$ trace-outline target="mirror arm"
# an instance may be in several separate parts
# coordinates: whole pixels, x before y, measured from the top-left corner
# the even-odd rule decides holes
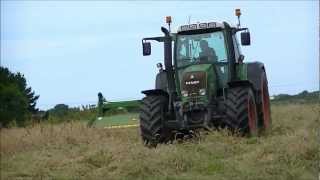
[[[243,31],[248,30],[250,29],[246,28],[238,28],[234,30],[236,31],[235,32]]]
[[[158,42],[163,42],[169,38],[170,38],[171,41],[172,36],[171,38],[170,33],[166,28],[162,27],[161,26],[161,31],[166,35],[163,37],[164,36],[160,37],[153,37],[143,38],[142,41],[150,40],[154,40]]]
[[[154,40],[158,42],[164,42],[165,38],[166,37],[150,37],[148,38],[143,38],[142,41],[150,40]]]

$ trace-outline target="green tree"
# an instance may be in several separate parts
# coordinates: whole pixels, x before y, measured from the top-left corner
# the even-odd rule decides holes
[[[68,115],[68,111],[69,109],[68,105],[62,104],[56,104],[54,108],[50,110],[50,114],[59,118],[62,118],[67,116]]]
[[[36,101],[38,100],[39,96],[40,95],[35,95],[35,92],[31,90],[33,89],[31,87],[27,87],[26,79],[25,78],[22,74],[18,72],[15,76],[15,80],[17,83],[21,92],[23,93],[23,95],[27,97],[28,101],[28,110],[33,113],[35,113],[39,110],[36,107]]]
[[[26,78],[20,73],[14,73],[10,72],[8,68],[0,67],[0,124],[5,127],[8,127],[11,122],[15,122],[19,125],[23,125],[29,118],[32,113],[36,113],[39,109],[36,109],[36,102],[40,95],[35,95],[35,91],[32,91],[31,87],[27,87]]]

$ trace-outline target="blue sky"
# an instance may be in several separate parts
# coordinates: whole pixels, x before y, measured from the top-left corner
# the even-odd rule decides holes
[[[173,18],[173,31],[180,25],[187,24],[189,15],[192,22],[225,21],[235,24],[234,8],[242,8],[241,24],[250,28],[252,42],[251,46],[241,48],[246,61],[264,61],[268,73],[270,93],[275,94],[284,93],[293,94],[306,90],[312,91],[319,89],[319,1],[313,1],[228,1],[224,2],[216,1],[127,1],[43,1],[1,1],[1,65],[6,67],[15,72],[19,71],[25,74],[29,85],[39,94],[38,107],[45,109],[52,107],[56,104],[63,103],[73,106],[82,104],[97,103],[97,94],[100,90],[108,100],[128,100],[142,98],[141,90],[153,88],[155,76],[157,72],[156,63],[163,61],[162,44],[152,43],[152,56],[143,58],[141,48],[141,39],[145,37],[161,35],[160,27],[165,26],[164,17],[170,14]]]

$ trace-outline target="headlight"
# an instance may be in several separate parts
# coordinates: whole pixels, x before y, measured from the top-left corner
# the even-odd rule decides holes
[[[188,97],[188,91],[182,90],[181,93],[183,97]]]
[[[206,89],[200,89],[199,91],[199,95],[206,95]]]

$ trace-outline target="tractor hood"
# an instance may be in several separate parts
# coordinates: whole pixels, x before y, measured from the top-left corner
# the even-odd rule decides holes
[[[182,70],[184,72],[182,73],[188,72],[201,71],[205,72],[209,70],[212,66],[212,64],[195,64],[197,65],[193,65],[189,66]]]
[[[213,90],[215,87],[214,83],[216,78],[214,75],[213,71],[214,69],[212,64],[195,64],[197,65],[192,65],[180,70],[179,71],[179,85],[181,93],[181,96],[184,101],[189,101],[187,100],[191,98],[193,99],[195,98],[204,100],[208,100],[208,97],[210,97],[214,91]]]

